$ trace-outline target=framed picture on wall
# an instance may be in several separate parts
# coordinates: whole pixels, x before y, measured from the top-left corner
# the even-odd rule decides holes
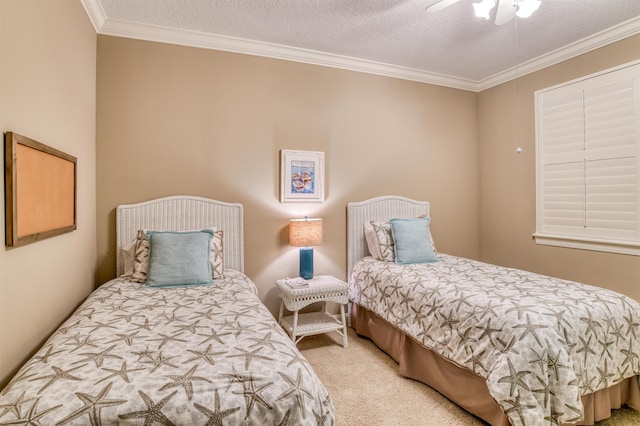
[[[77,161],[75,157],[39,142],[13,132],[6,132],[5,140],[5,245],[9,247],[20,246],[76,230],[76,169]]]
[[[324,152],[311,151],[281,150],[281,202],[324,202]]]

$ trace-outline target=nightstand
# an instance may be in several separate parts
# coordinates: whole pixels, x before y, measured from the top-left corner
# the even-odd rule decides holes
[[[348,348],[347,331],[347,324],[345,320],[345,312],[344,305],[348,303],[348,284],[332,276],[326,275],[320,275],[308,280],[308,285],[296,287],[287,284],[287,279],[276,280],[276,284],[281,298],[281,302],[278,320],[280,324],[296,344],[305,336],[326,333],[335,331],[342,335],[343,347]],[[300,314],[299,310],[314,302],[323,302],[323,308],[321,312],[304,313]],[[338,303],[340,308],[340,321],[327,312],[327,302]],[[294,314],[287,316],[283,316],[285,307]]]

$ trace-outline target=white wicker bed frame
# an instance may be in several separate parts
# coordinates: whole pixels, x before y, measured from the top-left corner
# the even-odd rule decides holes
[[[194,196],[171,196],[134,204],[118,205],[116,212],[116,268],[117,276],[122,275],[124,267],[121,249],[134,240],[139,229],[143,229],[183,231],[215,227],[224,231],[223,245],[225,268],[244,272],[243,206],[238,203],[230,203]]]
[[[349,278],[354,265],[358,259],[370,255],[364,234],[364,223],[371,220],[380,221],[387,221],[393,218],[397,218],[418,217],[424,215],[429,218],[429,203],[425,201],[418,201],[399,196],[382,196],[363,201],[347,203],[347,271]]]

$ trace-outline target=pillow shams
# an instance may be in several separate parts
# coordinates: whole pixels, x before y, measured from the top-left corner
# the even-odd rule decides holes
[[[390,222],[394,243],[395,263],[400,264],[406,264],[436,262],[439,261],[433,250],[429,231],[430,218],[422,219],[391,219]]]
[[[378,260],[389,262],[395,262],[395,253],[394,240],[389,222],[379,221],[365,221],[364,226],[365,237],[369,251],[372,257]],[[429,228],[429,237],[433,253],[437,255],[437,252],[433,238]],[[420,216],[416,219],[425,219],[427,216]]]
[[[374,230],[378,245],[380,256],[378,259],[384,261],[389,262],[393,262],[395,257],[394,252],[394,243],[389,222],[380,222],[372,221],[371,224]]]
[[[146,285],[152,287],[208,284],[212,282],[211,266],[210,262],[211,240],[213,236],[213,230],[205,230],[193,232],[162,232],[148,231],[147,236],[149,243],[149,266],[147,276]]]
[[[147,230],[139,230],[136,237],[134,254],[133,259],[134,263],[133,270],[130,277],[132,281],[142,283],[146,282],[149,263],[149,241],[147,238],[147,232],[152,232]],[[213,232],[213,236],[211,240],[211,248],[210,257],[212,276],[213,280],[223,278],[224,270],[223,242],[224,236],[223,230],[218,230],[215,228],[210,228]],[[196,231],[184,231],[187,232],[198,232]],[[125,273],[124,278],[128,277]]]

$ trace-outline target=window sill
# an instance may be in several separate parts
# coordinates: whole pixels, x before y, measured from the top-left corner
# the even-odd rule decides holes
[[[533,236],[537,244],[587,250],[629,255],[640,256],[640,243],[625,242],[609,240],[587,239],[558,235],[535,233]]]

